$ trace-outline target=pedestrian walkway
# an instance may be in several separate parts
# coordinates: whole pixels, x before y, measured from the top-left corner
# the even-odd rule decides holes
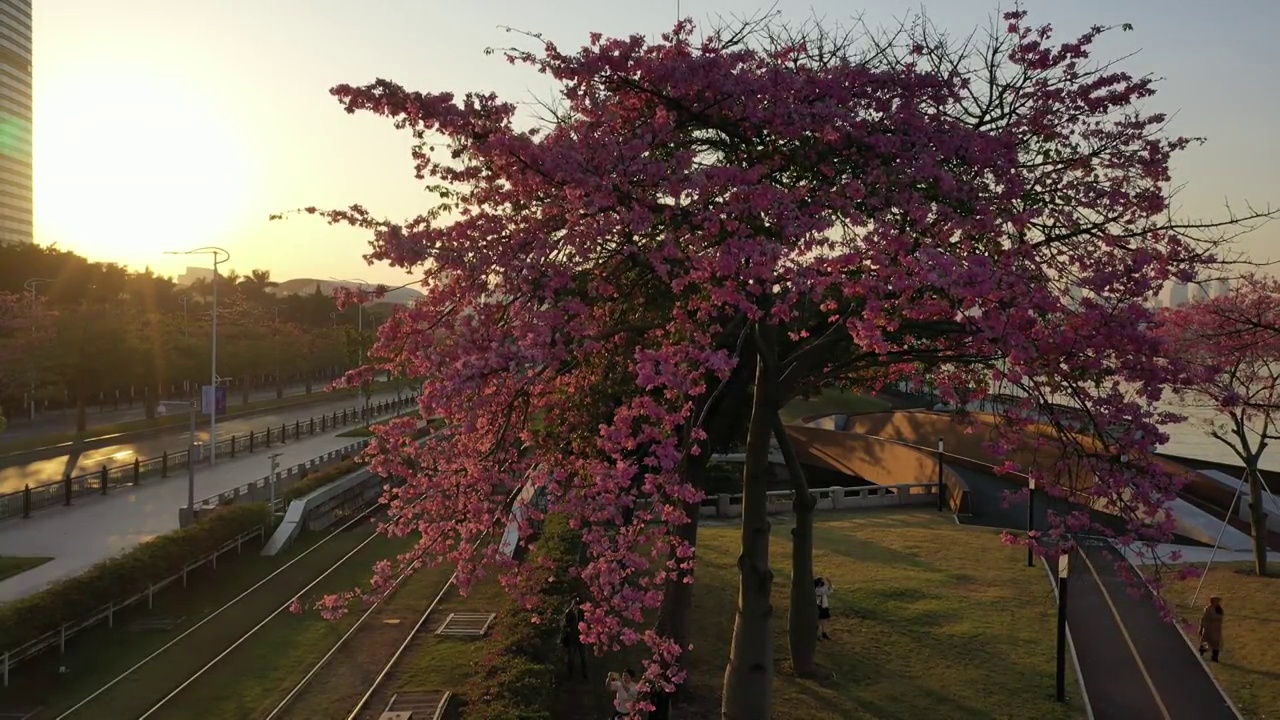
[[[1163,619],[1148,592],[1134,598],[1131,583],[1120,576],[1116,566],[1127,561],[1107,540],[1087,540],[1080,553],[1072,554],[1068,590],[1068,627],[1092,720],[1235,720],[1238,716],[1177,626]],[[1026,528],[1026,500],[1005,500],[1004,492],[1018,488],[1014,483],[974,469],[953,467],[969,484],[975,514],[963,522],[1020,531]],[[1056,502],[1037,491],[1035,527],[1042,531],[1048,527],[1046,509]],[[1123,528],[1114,517],[1090,510],[1094,521]],[[1196,557],[1207,556],[1211,549],[1183,545],[1182,550]]]
[[[1161,619],[1151,596],[1145,591],[1135,598],[1131,584],[1117,573],[1117,564],[1126,562],[1108,541],[1082,545],[1080,552],[1073,555],[1068,586],[1068,626],[1094,720],[1237,720],[1238,715],[1176,625]]]
[[[70,508],[58,508],[34,514],[31,518],[10,520],[0,524],[0,555],[52,557],[50,562],[0,582],[0,602],[7,602],[36,592],[53,582],[82,572],[91,566],[160,534],[178,529],[178,508],[187,504],[187,478],[184,472],[162,480],[156,479],[131,488],[114,490],[110,495],[85,497]],[[216,467],[198,467],[195,483],[195,498],[199,500],[231,489],[267,475],[271,470],[265,453],[219,461]],[[286,443],[275,449],[280,452],[279,467],[286,468],[351,444],[359,439],[328,434]]]

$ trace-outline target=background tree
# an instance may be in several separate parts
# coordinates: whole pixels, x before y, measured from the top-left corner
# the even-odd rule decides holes
[[[1272,441],[1280,438],[1280,280],[1251,273],[1240,280],[1228,295],[1201,300],[1163,312],[1160,321],[1170,344],[1170,354],[1193,363],[1200,372],[1176,389],[1186,407],[1207,411],[1206,432],[1231,450],[1244,466],[1249,496],[1249,513],[1253,539],[1255,570],[1259,576],[1267,575],[1267,504],[1280,513],[1280,503],[1262,478],[1258,464]]]

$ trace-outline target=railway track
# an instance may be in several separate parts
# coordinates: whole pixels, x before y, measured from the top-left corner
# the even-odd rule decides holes
[[[354,559],[366,563],[373,562],[367,556],[369,545],[379,538],[368,519],[378,506],[370,505],[262,579],[58,715],[55,719],[115,717],[153,718],[183,691],[201,678],[217,663],[255,635],[274,618],[287,611],[293,600],[304,597],[337,570]],[[164,672],[163,662],[169,658],[185,659],[200,650],[199,643],[218,642],[226,646],[226,640],[217,624],[209,624],[225,615],[273,590],[288,590],[292,600],[274,607],[266,617],[238,637],[198,670],[178,682],[173,690],[153,704],[142,706],[151,699],[131,697],[137,693],[139,670]],[[316,552],[338,544],[338,551],[352,545],[338,561],[313,568],[307,567],[316,562]],[[182,716],[190,716],[189,710]]]
[[[314,614],[299,618],[288,611],[294,602],[314,595],[348,590],[339,569],[368,568],[396,551],[366,520],[377,506],[366,508],[281,567],[66,710],[55,719],[115,717],[161,720],[196,717],[202,708],[228,716],[270,720],[293,718],[341,717],[342,708],[351,708],[346,718],[377,718],[395,694],[401,661],[412,656],[419,644],[436,639],[430,632],[459,597],[454,587],[456,573],[445,575],[444,567],[400,574],[386,594],[351,619],[336,623],[316,622]],[[346,545],[330,549],[331,555],[346,550],[338,560],[298,574],[286,588],[276,587],[274,597],[289,597],[289,601],[265,607],[233,629],[212,621],[245,602],[268,583],[279,582],[290,569],[329,543],[343,541]],[[239,693],[245,677],[256,678],[252,692]],[[187,660],[169,666],[162,664],[165,656]],[[139,692],[143,672],[152,688]],[[477,539],[473,549],[490,538]],[[519,493],[512,492],[507,509]],[[161,698],[154,686],[165,688]]]

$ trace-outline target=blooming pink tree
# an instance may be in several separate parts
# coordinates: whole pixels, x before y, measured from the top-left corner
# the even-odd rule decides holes
[[[1256,571],[1259,576],[1267,575],[1267,505],[1280,506],[1258,470],[1259,462],[1272,441],[1280,439],[1280,280],[1260,275],[1247,275],[1226,295],[1187,304],[1161,314],[1162,329],[1171,342],[1171,353],[1194,365],[1199,372],[1189,376],[1176,389],[1188,407],[1207,409],[1211,413],[1205,422],[1208,434],[1229,448],[1242,461],[1247,479]]]
[[[1149,81],[1085,62],[1101,27],[1059,47],[1011,12],[997,75],[984,79],[961,63],[929,67],[948,50],[941,43],[842,59],[815,55],[804,42],[780,43],[754,25],[693,41],[687,21],[659,41],[596,36],[572,54],[540,39],[539,52],[505,51],[511,63],[529,65],[560,83],[549,119],[528,119],[493,94],[417,94],[385,80],[332,90],[348,110],[382,114],[413,133],[415,167],[439,202],[422,215],[400,223],[380,219],[360,206],[317,214],[371,231],[371,259],[423,272],[424,299],[383,324],[374,354],[380,366],[423,382],[420,410],[449,424],[419,446],[405,441],[413,422],[392,422],[372,446],[374,469],[409,479],[385,498],[394,516],[386,531],[422,535],[406,564],[429,558],[456,562],[463,588],[491,567],[519,597],[539,569],[517,566],[484,541],[503,522],[514,490],[531,482],[583,533],[588,562],[575,571],[588,592],[584,640],[601,650],[644,642],[652,652],[642,683],[648,692],[669,690],[684,677],[678,658],[688,647],[688,632],[646,620],[654,608],[668,619],[689,596],[704,458],[734,432],[732,418],[748,403],[738,609],[722,701],[723,718],[767,718],[773,665],[765,478],[770,434],[782,441],[777,410],[795,396],[907,366],[937,368],[940,392],[954,401],[975,370],[1025,388],[1026,412],[1008,425],[1008,433],[1058,412],[1049,400],[1067,397],[1087,414],[1103,443],[1063,430],[1063,447],[1097,479],[1079,490],[1094,499],[1124,498],[1129,541],[1168,532],[1154,520],[1177,486],[1150,461],[1160,438],[1152,403],[1174,367],[1162,362],[1144,302],[1171,277],[1189,275],[1217,238],[1166,221],[1169,156],[1190,141],[1159,134],[1164,118],[1136,108],[1153,91]],[[1087,514],[1059,517],[1053,539],[1089,525]],[[1046,488],[1067,490],[1059,474],[1034,470]],[[1081,304],[1069,302],[1068,285],[1085,288]],[[396,569],[380,566],[375,589]]]

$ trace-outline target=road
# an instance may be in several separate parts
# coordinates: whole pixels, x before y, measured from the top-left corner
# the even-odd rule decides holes
[[[185,450],[190,442],[188,429],[176,429],[161,436],[65,454],[57,457],[0,468],[0,493],[21,490],[26,484],[35,485],[61,480],[68,472],[73,476],[97,470],[104,465],[111,467],[132,463],[135,457],[144,459]],[[359,401],[354,397],[346,397],[326,402],[278,410],[246,418],[225,420],[218,423],[217,434],[219,441],[235,435],[243,437],[251,431],[260,432],[268,427],[278,428],[282,424],[289,424],[356,407]],[[206,443],[210,440],[207,427],[196,430],[196,440]],[[395,392],[383,392],[372,395],[372,401],[395,397]]]
[[[71,508],[55,508],[36,513],[30,519],[14,519],[0,523],[0,546],[5,554],[53,557],[50,562],[0,582],[0,603],[17,599],[38,591],[50,583],[79,573],[95,564],[178,527],[178,508],[186,505],[187,487],[185,473],[162,480],[155,480],[136,486],[117,489],[106,496],[89,496],[79,499]],[[269,471],[265,454],[260,453],[219,462],[215,468],[201,467],[196,473],[195,494],[197,500],[226,491],[267,475]],[[286,468],[356,442],[357,438],[340,438],[331,432],[297,441],[290,441],[280,448],[280,467]]]
[[[74,432],[76,428],[76,414],[73,408],[37,414],[33,423],[24,416],[11,417],[3,437],[6,441],[40,436]],[[87,425],[90,430],[96,427],[146,419],[145,412],[140,399],[130,409],[124,401],[119,409],[101,409],[91,406],[87,413]],[[250,393],[250,402],[276,399],[275,389],[267,388]],[[285,386],[284,397],[290,397],[305,394],[305,385]],[[228,410],[235,411],[242,403],[242,395],[237,392],[228,397]],[[324,383],[314,383],[313,393],[323,392]]]

